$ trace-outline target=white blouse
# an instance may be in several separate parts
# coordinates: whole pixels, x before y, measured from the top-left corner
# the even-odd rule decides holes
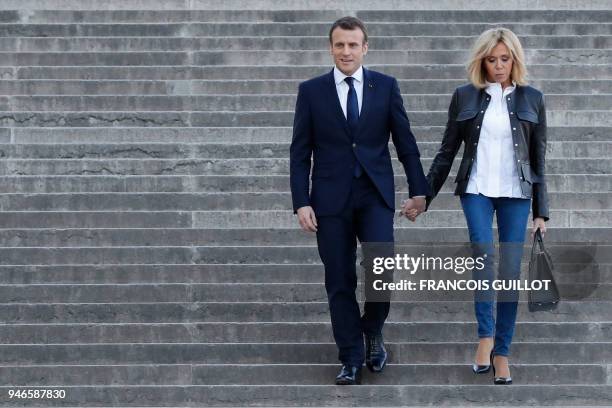
[[[505,100],[507,96],[515,90],[515,84],[503,90],[500,83],[487,83],[486,92],[491,96],[491,100],[484,115],[474,164],[473,164],[466,191],[467,193],[480,194],[490,197],[513,197],[518,198],[522,197],[518,174],[514,156],[513,143],[508,109]]]

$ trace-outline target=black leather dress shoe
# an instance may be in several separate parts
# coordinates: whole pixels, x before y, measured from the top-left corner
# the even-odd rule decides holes
[[[340,372],[337,376],[335,381],[337,385],[349,385],[360,384],[361,380],[360,376],[361,372],[361,368],[355,366],[343,365]]]
[[[386,364],[388,355],[384,345],[382,333],[378,335],[374,336],[366,335],[366,364],[369,370],[376,373],[382,372]]]

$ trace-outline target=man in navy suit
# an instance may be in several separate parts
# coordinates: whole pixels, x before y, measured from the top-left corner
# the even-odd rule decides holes
[[[425,210],[425,196],[429,194],[429,187],[423,172],[418,148],[410,126],[396,79],[361,67],[368,48],[366,27],[358,18],[344,17],[334,23],[329,31],[330,50],[336,65],[331,72],[299,84],[290,154],[290,181],[294,213],[298,215],[300,225],[305,231],[316,232],[319,253],[325,268],[325,285],[328,298],[333,332],[342,365],[335,384],[358,384],[363,360],[372,372],[382,372],[387,360],[382,334],[383,325],[389,311],[389,302],[366,302],[361,316],[355,293],[357,285],[356,266],[356,238],[361,242],[393,242],[393,224],[395,205],[394,175],[388,145],[390,133],[407,178],[409,189],[409,207],[421,212]],[[308,193],[312,159],[314,163],[312,170],[312,190]]]

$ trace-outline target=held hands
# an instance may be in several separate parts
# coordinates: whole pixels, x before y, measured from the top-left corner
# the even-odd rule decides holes
[[[402,202],[402,208],[400,211],[400,216],[404,216],[414,223],[418,215],[425,211],[426,207],[426,201],[424,197],[413,197]]]
[[[316,217],[314,211],[311,206],[303,206],[305,207],[300,207],[297,211],[298,220],[301,227],[304,231],[309,232],[317,232],[317,222]]]

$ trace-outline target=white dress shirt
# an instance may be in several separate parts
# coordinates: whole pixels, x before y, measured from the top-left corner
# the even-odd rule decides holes
[[[482,194],[488,197],[508,197],[521,198],[522,194],[515,160],[510,120],[506,100],[507,96],[515,90],[515,83],[503,90],[500,83],[491,83],[487,81],[487,87],[485,91],[492,97],[484,115],[476,155],[467,186],[466,193]]]
[[[349,89],[349,85],[344,79],[349,76],[345,74],[335,66],[333,71],[337,94],[345,117],[347,116],[347,102]],[[363,69],[361,65],[351,76],[354,78],[353,83],[357,96],[359,112],[361,112],[363,93]]]

